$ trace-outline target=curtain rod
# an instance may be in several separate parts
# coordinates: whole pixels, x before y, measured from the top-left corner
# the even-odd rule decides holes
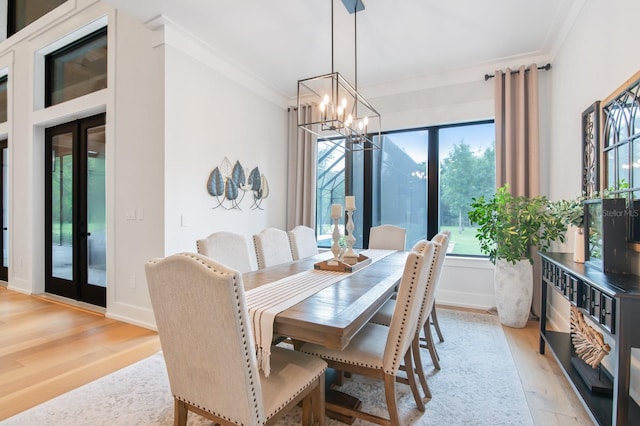
[[[550,63],[545,64],[547,65],[539,66],[536,68],[539,70],[543,70],[547,71],[552,68]],[[484,79],[486,81],[490,79],[490,78],[494,78],[496,76],[493,74],[485,74]],[[514,70],[516,71],[511,71],[511,74],[515,74],[519,72],[519,70]],[[527,70],[524,71],[528,71],[528,68]]]

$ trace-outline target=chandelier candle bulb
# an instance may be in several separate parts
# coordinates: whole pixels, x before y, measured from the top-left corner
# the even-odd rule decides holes
[[[349,210],[352,211],[356,209],[355,204],[355,196],[346,196],[345,199],[345,210]]]
[[[342,206],[339,204],[332,204],[331,207],[331,218],[334,219],[340,219],[342,216]]]

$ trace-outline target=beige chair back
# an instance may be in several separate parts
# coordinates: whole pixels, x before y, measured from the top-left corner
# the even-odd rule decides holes
[[[242,273],[257,270],[257,263],[254,252],[253,247],[250,249],[246,236],[231,232],[222,231],[213,233],[206,238],[197,240],[197,252],[229,267],[237,270]]]
[[[145,267],[151,299],[172,392],[176,398],[238,424],[263,424],[265,420],[262,392],[259,378],[252,331],[248,328],[249,320],[240,273],[201,255],[183,253],[150,262]]]
[[[427,279],[429,271],[433,266],[434,260],[434,243],[426,242],[422,253],[412,251],[408,254],[398,291],[394,310],[390,325],[383,358],[383,369],[387,374],[396,375],[402,360],[416,334],[420,310],[428,284]]]
[[[450,231],[442,231],[433,237],[431,241],[437,244],[436,251],[436,256],[434,270],[432,271],[433,277],[431,277],[432,285],[430,291],[430,293],[427,298],[421,312],[420,325],[423,327],[433,308],[435,301],[435,294],[439,285],[445,259],[450,238]]]
[[[287,232],[276,228],[268,228],[253,236],[258,268],[261,269],[271,266],[293,261],[293,258]]]
[[[375,227],[371,227],[369,235],[369,241],[368,248],[373,249],[385,249],[403,251],[405,250],[406,242],[406,229],[393,225],[382,225]]]
[[[299,225],[288,232],[288,234],[293,260],[297,260],[318,254],[317,239],[316,241],[315,231],[310,227]]]

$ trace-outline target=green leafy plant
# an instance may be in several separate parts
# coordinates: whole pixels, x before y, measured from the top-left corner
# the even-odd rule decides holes
[[[583,195],[572,200],[562,200],[552,203],[552,209],[555,213],[565,225],[572,225],[578,228],[582,228],[584,225],[584,207],[583,202],[588,198]]]
[[[554,240],[564,241],[566,226],[561,219],[554,211],[552,204],[545,196],[528,197],[511,195],[507,184],[498,189],[490,199],[483,196],[472,199],[471,210],[468,214],[470,221],[478,225],[476,236],[479,241],[482,252],[488,255],[491,262],[501,259],[515,264],[518,260],[527,259],[533,264],[533,259],[531,249],[535,247],[540,251],[546,251]]]

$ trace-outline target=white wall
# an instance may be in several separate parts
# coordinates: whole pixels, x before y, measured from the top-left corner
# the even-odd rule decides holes
[[[633,0],[620,0],[613,5],[597,1],[586,1],[572,28],[553,61],[550,146],[549,173],[551,182],[550,195],[552,199],[573,198],[581,193],[581,113],[595,101],[604,99],[640,69],[637,52],[637,42],[640,38],[640,27],[636,25],[628,25],[629,17],[640,15],[640,2]],[[568,323],[568,314],[563,301],[555,301],[549,309],[553,316],[552,321],[566,328]],[[638,264],[638,258],[634,255],[634,263]]]
[[[165,210],[166,254],[196,250],[195,241],[216,231],[229,230],[250,237],[269,225],[285,229],[286,199],[287,118],[286,109],[263,98],[223,75],[197,58],[190,56],[172,45],[166,45],[166,97],[165,114],[166,132],[165,185],[166,197]],[[221,165],[226,157],[233,165],[238,161],[248,171],[257,166],[269,183],[269,194],[260,205],[261,209],[253,208],[253,192],[247,192],[239,205],[240,209],[215,208],[219,201],[208,193],[206,187],[207,179],[214,168]],[[227,200],[223,206],[231,206]]]

